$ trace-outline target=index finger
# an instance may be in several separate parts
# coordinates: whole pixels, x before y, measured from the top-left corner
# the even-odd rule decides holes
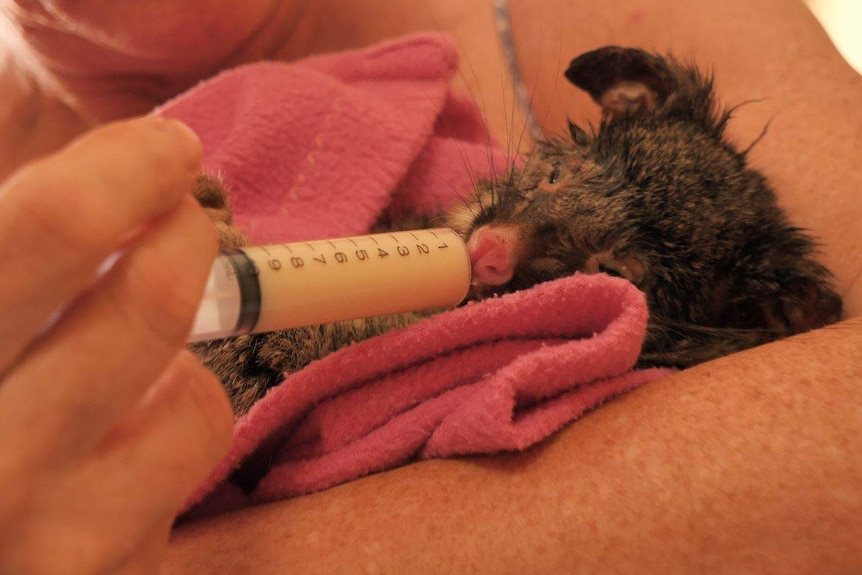
[[[0,261],[9,270],[0,287],[0,373],[4,372],[57,310],[92,284],[100,266],[135,230],[172,209],[190,191],[199,167],[201,148],[196,136],[180,122],[156,118],[144,118],[107,125],[89,133],[60,152],[26,167],[11,177],[0,190]]]

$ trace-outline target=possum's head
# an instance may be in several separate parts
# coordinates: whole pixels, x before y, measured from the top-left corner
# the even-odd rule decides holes
[[[511,291],[578,272],[611,274],[628,279],[646,293],[652,318],[645,353],[656,356],[656,362],[686,365],[729,351],[837,321],[842,303],[829,287],[829,273],[812,258],[813,242],[787,222],[763,176],[747,166],[745,153],[737,151],[723,136],[730,113],[715,106],[711,80],[689,65],[638,50],[610,47],[582,55],[573,61],[565,76],[602,106],[601,125],[587,130],[570,123],[571,140],[542,142],[521,166],[497,181],[479,184],[474,200],[452,212],[449,223],[465,236],[472,258],[476,297]]]

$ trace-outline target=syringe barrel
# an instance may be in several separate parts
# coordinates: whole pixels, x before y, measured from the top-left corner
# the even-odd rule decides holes
[[[463,300],[469,289],[471,277],[470,258],[464,243],[454,231],[441,228],[388,233],[299,243],[249,247],[220,254],[213,264],[203,299],[189,338],[190,342],[221,338],[246,333],[254,333],[397,313],[455,306]]]

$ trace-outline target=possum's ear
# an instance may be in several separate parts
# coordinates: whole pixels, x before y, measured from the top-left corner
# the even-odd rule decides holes
[[[602,108],[604,116],[612,119],[645,111],[650,111],[663,104],[675,87],[675,81],[664,60],[661,58],[638,49],[615,47],[605,47],[582,55],[572,61],[565,74],[567,79],[580,88],[588,92],[591,96]]]

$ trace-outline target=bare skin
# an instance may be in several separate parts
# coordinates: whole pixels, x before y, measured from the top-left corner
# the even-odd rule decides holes
[[[862,472],[859,406],[862,402],[859,367],[842,366],[842,358],[862,355],[862,322],[858,321],[798,337],[697,367],[631,394],[589,415],[545,444],[524,453],[466,460],[425,462],[361,480],[322,493],[185,526],[175,533],[163,573],[283,573],[285,566],[299,573],[850,573],[862,566],[859,517],[862,505],[858,482]],[[787,354],[816,357],[788,365]],[[824,375],[823,362],[833,365]]]
[[[860,463],[862,322],[856,320],[709,363],[643,389],[595,412],[539,448],[526,453],[467,460],[429,462],[374,476],[326,492],[176,529],[163,573],[322,572],[722,572],[841,573],[861,570],[862,471]],[[731,103],[763,98],[739,110],[730,130],[742,142],[752,142],[771,119],[768,136],[751,152],[754,163],[769,175],[793,219],[823,239],[823,262],[834,271],[848,318],[862,315],[862,238],[860,234],[862,174],[855,168],[862,139],[862,79],[846,65],[802,4],[770,0],[606,2],[564,2],[560,0],[510,0],[522,71],[534,94],[534,109],[548,133],[561,132],[567,115],[578,121],[596,117],[596,107],[558,78],[572,56],[598,46],[613,43],[666,50],[714,67],[720,98]],[[461,82],[475,94],[500,142],[516,140],[523,120],[513,112],[488,2],[347,0],[242,3],[247,18],[234,28],[217,26],[239,16],[228,8],[220,18],[218,8],[231,2],[162,2],[184,12],[192,3],[232,49],[195,52],[195,58],[175,61],[162,58],[179,40],[162,18],[161,42],[146,42],[146,34],[113,65],[133,78],[149,78],[145,90],[133,90],[110,74],[81,75],[93,66],[93,52],[81,51],[76,74],[62,82],[80,101],[70,109],[47,97],[38,118],[60,109],[69,121],[41,123],[45,130],[29,131],[11,114],[2,146],[14,148],[16,134],[40,139],[45,150],[102,119],[140,113],[221,67],[267,55],[287,60],[322,51],[366,45],[386,37],[421,29],[447,30],[459,43],[465,64]],[[122,10],[147,11],[152,3],[128,2]],[[55,2],[83,11],[90,2]],[[257,27],[254,18],[259,14],[276,14]],[[126,14],[128,22],[144,21],[138,14]],[[152,46],[153,59],[139,56]]]

